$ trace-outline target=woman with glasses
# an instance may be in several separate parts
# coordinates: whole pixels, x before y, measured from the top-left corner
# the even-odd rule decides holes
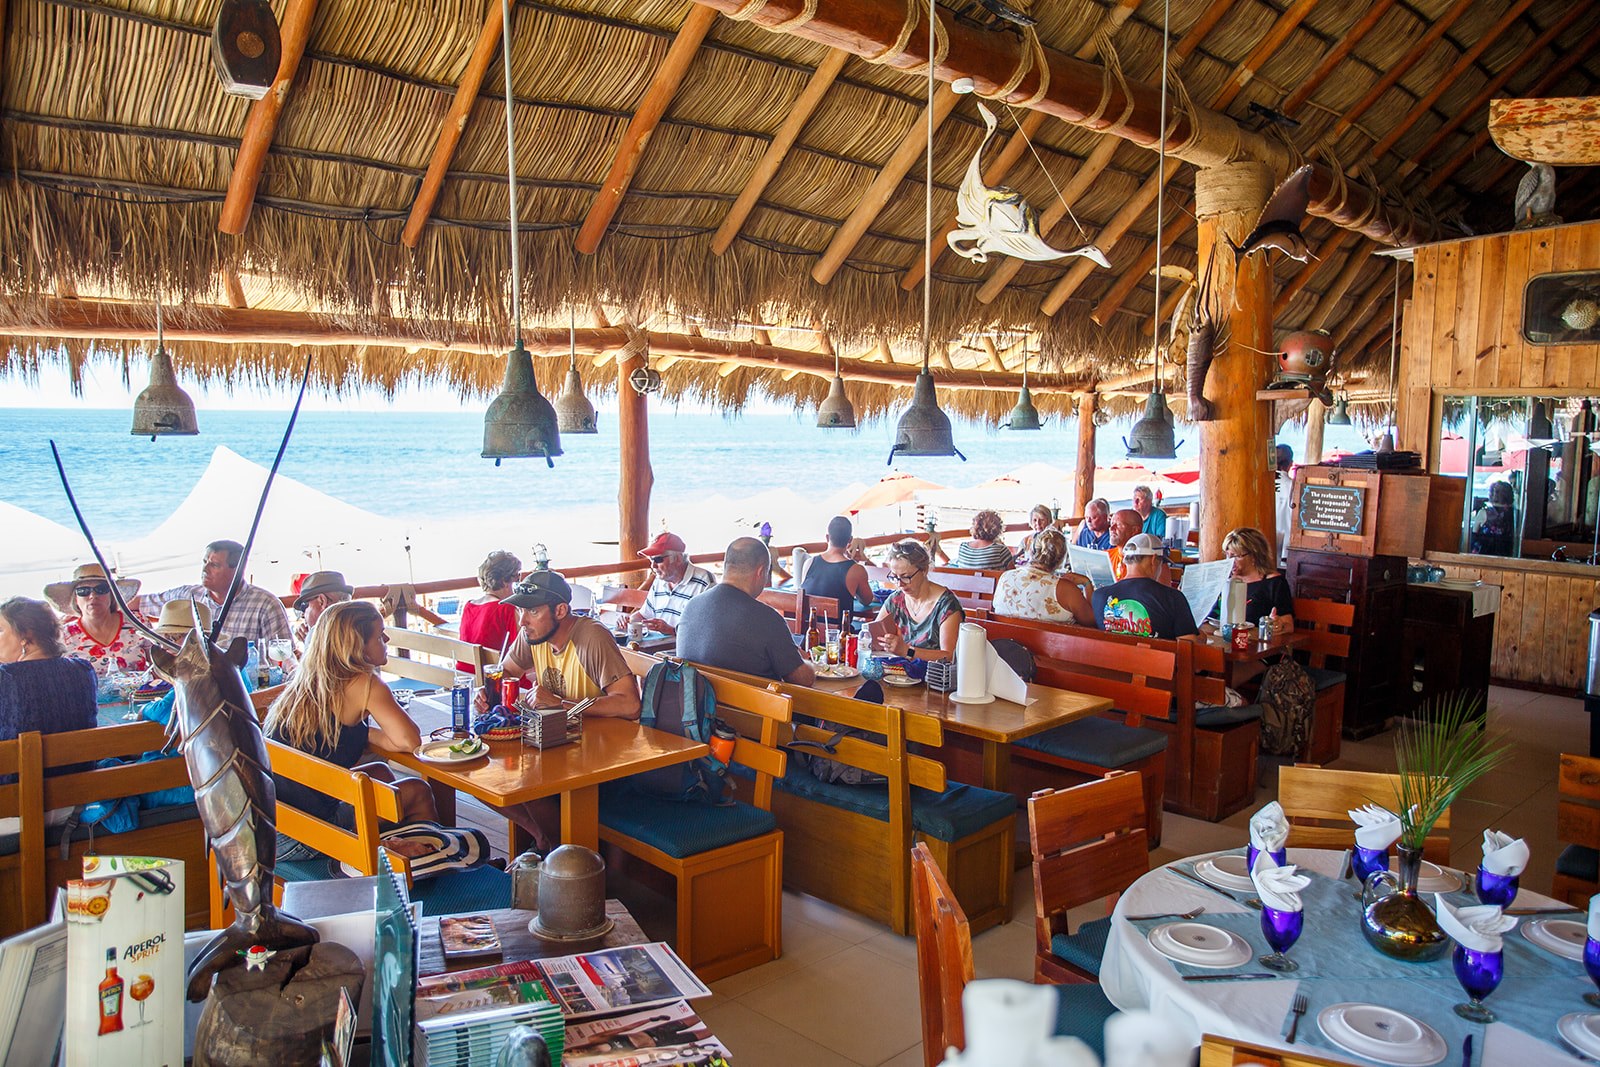
[[[44,592],[65,617],[61,638],[64,654],[87,660],[101,682],[114,674],[143,672],[149,668],[148,643],[116,606],[112,595],[111,580],[99,564],[90,563],[77,567],[71,580],[47,585]],[[126,602],[138,594],[140,584],[137,580],[115,579]]]
[[[1273,549],[1260,531],[1253,528],[1237,528],[1224,537],[1222,547],[1225,557],[1232,560],[1232,576],[1246,582],[1246,621],[1254,626],[1262,617],[1277,612],[1274,633],[1290,632],[1293,628],[1293,595],[1287,580],[1274,566]]]
[[[951,590],[931,581],[928,576],[931,560],[926,548],[916,541],[904,540],[889,547],[887,561],[887,578],[893,588],[875,621],[889,620],[895,624],[896,630],[878,639],[878,650],[894,656],[932,660],[948,659],[953,652],[959,628],[964,619],[964,612]]]

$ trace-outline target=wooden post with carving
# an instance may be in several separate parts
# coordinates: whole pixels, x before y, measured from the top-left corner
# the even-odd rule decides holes
[[[1095,420],[1096,394],[1091,391],[1080,396],[1078,404],[1078,448],[1075,481],[1074,515],[1083,515],[1089,501],[1094,497],[1096,432]]]
[[[620,473],[619,492],[619,547],[621,560],[633,560],[649,543],[649,504],[653,483],[649,444],[647,397],[637,392],[628,380],[633,371],[647,366],[645,353],[628,349],[617,358],[618,376]]]

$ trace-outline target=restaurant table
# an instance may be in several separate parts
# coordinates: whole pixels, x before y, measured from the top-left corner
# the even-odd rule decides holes
[[[629,720],[585,716],[579,741],[541,750],[516,739],[490,742],[488,754],[459,764],[439,764],[421,760],[411,753],[384,753],[388,760],[418,773],[433,785],[441,821],[454,822],[454,792],[460,790],[497,809],[551,796],[560,797],[561,841],[599,849],[598,797],[600,784],[635,774],[691,761],[710,753],[706,745]],[[409,711],[425,738],[435,729],[450,727],[449,698],[419,697],[414,699]],[[511,852],[516,855],[525,843],[517,827],[511,826]]]
[[[988,704],[970,704],[953,701],[948,693],[933,692],[924,684],[908,687],[884,685],[884,705],[939,719],[948,730],[978,739],[983,745],[983,787],[999,791],[1009,791],[1010,746],[1013,742],[1112,709],[1111,699],[1030,683],[1027,693],[1033,702],[1025,705],[997,698]],[[859,678],[836,680],[819,677],[813,686],[820,691],[853,695],[862,683]]]
[[[1304,646],[1310,642],[1310,632],[1294,629],[1286,633],[1274,635],[1265,643],[1254,637],[1245,649],[1236,649],[1208,625],[1200,631],[1203,644],[1223,650],[1228,685],[1236,687],[1265,670],[1265,661]]]
[[[1339,880],[1344,857],[1339,851],[1289,848],[1287,860],[1314,878],[1301,897],[1306,905],[1306,930],[1287,954],[1300,965],[1299,971],[1264,980],[1189,982],[1182,975],[1264,971],[1256,959],[1270,951],[1260,931],[1260,913],[1161,867],[1143,876],[1125,891],[1116,905],[1099,975],[1103,991],[1120,1010],[1151,1010],[1187,1028],[1196,1045],[1203,1033],[1283,1049],[1293,996],[1304,992],[1311,1003],[1299,1026],[1297,1047],[1337,1062],[1373,1063],[1332,1043],[1319,1029],[1318,1013],[1332,1004],[1355,1001],[1389,1006],[1425,1021],[1445,1038],[1447,1067],[1462,1063],[1463,1037],[1474,1037],[1473,1065],[1513,1064],[1528,1067],[1578,1062],[1555,1032],[1555,1020],[1568,1013],[1589,1011],[1580,997],[1594,988],[1580,964],[1533,946],[1518,929],[1505,934],[1506,979],[1484,1002],[1501,1020],[1484,1026],[1458,1018],[1451,1008],[1467,999],[1453,975],[1450,955],[1428,963],[1404,963],[1377,952],[1361,935],[1354,880]],[[1171,962],[1149,943],[1148,931],[1172,919],[1131,922],[1125,916],[1185,912],[1201,905],[1207,910],[1193,921],[1225,927],[1251,943],[1251,960],[1224,971]],[[1513,906],[1563,908],[1561,903],[1523,889]],[[1457,905],[1478,903],[1468,887],[1446,897]],[[1203,855],[1168,865],[1190,870]],[[1583,921],[1580,912],[1559,917]]]

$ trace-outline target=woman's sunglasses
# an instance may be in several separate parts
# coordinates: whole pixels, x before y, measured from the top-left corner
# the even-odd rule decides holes
[[[906,574],[897,574],[893,572],[887,572],[888,579],[900,584],[904,584],[915,578],[917,574],[922,573],[920,568]]]
[[[74,592],[76,596],[84,597],[94,595],[105,595],[110,593],[110,585],[107,583],[98,583],[93,585],[83,585],[75,587]]]

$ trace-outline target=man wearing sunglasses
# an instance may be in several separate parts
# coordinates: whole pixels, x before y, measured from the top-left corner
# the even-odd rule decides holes
[[[692,599],[715,584],[716,579],[710,572],[690,563],[684,540],[671,533],[663,532],[648,546],[638,553],[649,561],[654,578],[645,603],[638,611],[638,616],[650,630],[673,635],[680,624],[684,610]]]
[[[160,606],[170,600],[181,598],[206,601],[215,618],[220,612],[243,556],[243,546],[231,540],[218,540],[207,545],[202,560],[202,578],[200,584],[179,586],[159,593],[142,595],[137,609],[146,615],[159,614]],[[292,639],[292,629],[288,613],[279,598],[266,589],[241,581],[233,604],[225,621],[225,633],[221,641],[225,648],[228,639],[237,638],[258,641],[273,639]]]

